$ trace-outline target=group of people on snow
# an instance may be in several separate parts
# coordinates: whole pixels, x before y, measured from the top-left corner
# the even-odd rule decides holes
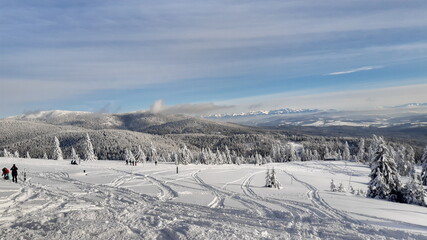
[[[133,160],[126,160],[126,165],[136,166],[137,165],[137,161]]]
[[[10,179],[10,175],[9,174],[11,170],[12,177],[12,181],[17,183],[18,169],[14,163],[10,170],[5,167],[2,169],[2,176],[5,180],[9,180]]]

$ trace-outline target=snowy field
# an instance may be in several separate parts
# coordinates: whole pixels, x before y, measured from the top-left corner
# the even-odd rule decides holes
[[[180,166],[178,175],[174,164],[160,163],[157,167],[150,163],[137,166],[129,166],[120,161],[106,161],[84,162],[78,166],[69,165],[69,161],[0,158],[0,166],[10,168],[14,162],[20,171],[18,184],[1,179],[0,184],[0,239],[427,239],[427,208],[413,205],[401,204],[367,198],[348,193],[330,192],[329,188],[331,179],[348,188],[350,180],[352,187],[366,191],[369,171],[367,167],[358,163],[311,161],[258,166],[250,165],[194,165]],[[283,189],[264,188],[266,169],[274,167]],[[23,182],[23,170],[27,171],[27,181]]]

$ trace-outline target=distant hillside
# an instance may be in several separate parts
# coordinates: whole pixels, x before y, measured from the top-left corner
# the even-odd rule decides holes
[[[175,151],[185,143],[191,150],[198,150],[203,147],[208,147],[214,149],[218,148],[222,149],[227,145],[231,149],[242,154],[248,151],[266,152],[277,138],[280,138],[280,134],[266,130],[229,123],[224,123],[178,115],[169,115],[155,114],[148,112],[140,112],[120,114],[102,114],[82,112],[58,111],[48,111],[12,117],[0,120],[0,149],[5,148],[12,152],[18,150],[22,155],[28,151],[33,157],[42,157],[45,151],[50,157],[53,149],[53,140],[56,135],[59,139],[65,155],[69,157],[72,145],[79,152],[83,152],[83,143],[85,134],[89,133],[93,142],[97,156],[101,159],[123,159],[125,147],[136,150],[137,146],[141,145],[145,151],[149,152],[151,145],[155,146],[158,151],[165,154],[170,151]],[[251,143],[257,139],[262,139],[262,144]]]
[[[190,133],[219,134],[230,134],[251,133],[260,132],[260,130],[250,127],[229,123],[223,123],[181,115],[154,114],[150,112],[139,112],[119,114],[108,114],[81,112],[60,111],[45,111],[41,112],[7,118],[6,120],[14,120],[27,121],[39,123],[51,124],[57,126],[71,126],[94,130],[107,129],[119,129],[147,133],[161,135],[167,134]]]

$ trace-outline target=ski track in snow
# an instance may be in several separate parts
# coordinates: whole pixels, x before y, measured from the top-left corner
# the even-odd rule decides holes
[[[354,220],[349,218],[347,215],[336,209],[331,207],[328,203],[325,202],[323,198],[321,198],[317,189],[317,188],[312,185],[297,178],[292,174],[291,174],[285,170],[282,169],[282,171],[290,176],[296,181],[300,183],[308,189],[307,195],[308,199],[312,202],[314,206],[318,209],[325,215],[335,219],[341,222],[347,221],[348,222],[358,223],[358,222]]]
[[[227,190],[226,186],[231,183],[236,182],[236,180],[231,181],[225,184],[221,189],[217,188],[212,185],[207,184],[198,176],[198,172],[192,175],[196,182],[200,184],[204,188],[211,192],[214,198],[208,205],[208,207],[213,208],[224,208],[224,203],[226,198],[232,199],[240,203],[244,206],[250,211],[254,213],[259,217],[265,218],[267,217],[271,217],[275,215],[272,210],[265,206],[259,203],[253,199],[245,195]],[[241,188],[244,183],[244,180],[243,181]],[[246,178],[239,178],[242,179]]]
[[[207,184],[198,176],[197,172],[195,173],[193,173],[192,176],[197,183],[203,187],[209,190],[214,196],[214,198],[207,206],[211,208],[224,208],[225,194],[224,194],[220,191],[216,189],[212,186]]]
[[[172,200],[177,197],[178,197],[178,193],[174,190],[164,181],[158,179],[152,176],[160,173],[167,172],[169,171],[162,171],[156,172],[150,175],[146,175],[141,173],[136,173],[120,170],[115,170],[115,171],[127,174],[127,175],[131,175],[130,179],[134,178],[135,176],[138,177],[142,177],[146,179],[158,188],[160,192],[158,196],[158,199],[162,201],[167,201]],[[118,178],[124,178],[127,176],[122,176]]]
[[[176,177],[183,179],[191,176],[198,185],[207,190],[214,196],[212,202],[204,206],[169,201],[179,196],[177,192],[167,184],[174,180],[163,181],[154,176],[168,171],[155,171],[149,175],[109,168],[121,174],[106,184],[93,184],[71,178],[67,172],[53,172],[31,173],[26,182],[21,181],[16,186],[17,191],[0,204],[0,233],[3,239],[171,239],[317,239],[427,239],[425,236],[392,229],[381,229],[363,224],[331,206],[320,196],[318,191],[313,185],[282,169],[282,173],[290,176],[307,189],[307,197],[312,203],[308,203],[262,196],[252,184],[254,178],[265,171],[255,170],[237,179],[233,179],[219,188],[198,176],[201,171],[197,166],[189,172]],[[145,179],[157,187],[160,192],[157,198],[130,190],[122,186],[137,179]],[[242,210],[234,209],[227,206],[226,199],[232,199],[239,202],[248,208]],[[240,183],[241,192],[229,190],[227,186],[233,183]]]

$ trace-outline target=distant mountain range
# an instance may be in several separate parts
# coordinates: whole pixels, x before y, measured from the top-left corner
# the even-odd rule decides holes
[[[270,110],[264,110],[252,111],[244,113],[221,114],[217,114],[205,115],[202,117],[210,119],[225,118],[234,118],[252,116],[270,116],[286,114],[305,113],[311,113],[321,111],[317,109],[302,109],[282,108],[284,109]]]
[[[427,107],[427,103],[409,103],[401,105],[390,107],[393,108],[412,108],[423,107]]]

